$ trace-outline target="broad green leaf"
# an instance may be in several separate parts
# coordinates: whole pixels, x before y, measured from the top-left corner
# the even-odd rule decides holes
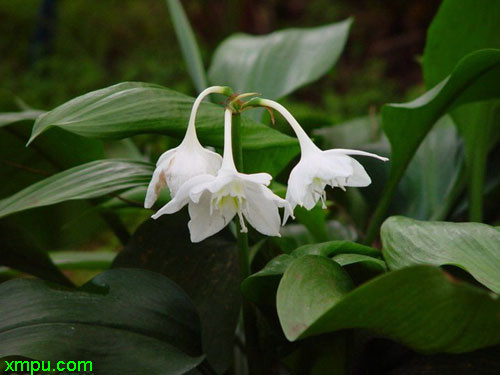
[[[360,328],[367,329],[400,342],[416,350],[429,353],[436,352],[461,353],[500,343],[500,299],[483,290],[464,283],[454,281],[440,269],[432,266],[415,266],[382,275],[353,290],[349,290],[350,281],[344,270],[332,260],[318,256],[304,256],[294,260],[285,273],[278,288],[277,299],[278,314],[286,337],[292,341],[313,335],[351,328]]]
[[[285,96],[300,87],[316,80],[329,71],[339,58],[347,39],[351,20],[344,21],[320,27],[304,29],[290,29],[276,32],[263,36],[255,36],[244,34],[235,34],[224,41],[216,50],[209,71],[209,80],[214,84],[230,85],[236,92],[257,92],[271,99],[275,99]]]
[[[427,39],[423,59],[423,67],[425,82],[430,87],[435,85],[451,73],[455,63],[467,54],[479,49],[490,48],[500,48],[500,41],[498,37],[500,30],[500,2],[493,0],[444,0],[428,31]],[[470,208],[469,213],[471,221],[481,221],[483,204],[482,200],[486,160],[494,126],[492,112],[499,108],[497,103],[477,103],[454,111],[453,116],[460,129],[465,141],[468,176],[467,181],[469,189]]]
[[[391,144],[391,174],[369,228],[367,236],[367,242],[371,242],[376,235],[392,196],[408,165],[421,143],[440,117],[451,110],[464,104],[499,97],[500,93],[500,86],[495,84],[500,78],[500,50],[487,49],[475,52],[468,55],[461,60],[450,75],[429,91],[420,97],[409,103],[385,105],[382,110],[383,129]]]
[[[134,161],[109,159],[90,162],[61,172],[36,183],[13,195],[0,201],[0,217],[28,209],[38,207],[50,205],[69,200],[85,199],[98,197],[112,192],[148,184],[153,171],[153,166],[149,163]]]
[[[175,284],[161,275],[143,270],[113,270],[104,272],[78,290],[63,289],[35,280],[17,279],[0,284],[0,314],[2,318],[0,325],[0,358],[19,356],[47,361],[92,361],[93,371],[100,374],[135,374],[139,373],[156,374],[183,374],[197,366],[202,360],[200,345],[200,325],[196,309],[184,292]]]
[[[123,138],[138,134],[151,133],[163,134],[180,139],[184,136],[194,99],[190,97],[157,85],[143,83],[125,82],[86,94],[76,98],[39,117],[34,125],[30,142],[50,127],[58,127],[82,136],[96,138]],[[261,172],[265,170],[276,175],[299,151],[297,140],[262,124],[256,122],[242,115],[241,128],[242,143],[245,159],[244,161],[246,172]],[[210,103],[202,103],[196,122],[198,136],[205,144],[217,147],[223,147],[223,107]]]
[[[225,372],[231,363],[234,346],[235,332],[241,305],[239,287],[239,270],[235,240],[231,238],[227,239],[220,233],[197,244],[191,243],[187,224],[188,218],[185,211],[172,215],[165,215],[156,220],[149,220],[140,226],[133,236],[130,242],[118,256],[113,267],[139,267],[161,273],[181,286],[194,302],[200,314],[202,328],[203,348],[209,362],[220,373]]]
[[[383,244],[383,254],[390,269],[398,269],[413,265],[424,264],[437,265],[452,265],[460,267],[468,272],[479,281],[495,292],[500,294],[500,232],[493,227],[484,224],[474,223],[431,222],[419,221],[399,216],[395,216],[386,220],[381,229],[381,236]]]
[[[281,278],[293,260],[304,255],[316,255],[324,257],[340,257],[338,264],[345,265],[361,262],[369,265],[381,271],[385,271],[385,263],[381,260],[373,257],[381,257],[381,252],[377,249],[353,242],[349,241],[344,241],[336,240],[327,242],[300,246],[289,254],[282,254],[269,261],[263,269],[245,279],[242,283],[242,291],[245,297],[251,301],[263,303],[269,303],[274,302],[276,291]]]
[[[0,127],[2,127],[16,122],[28,120],[35,120],[39,116],[44,113],[44,111],[34,110],[24,110],[26,111],[0,113]]]
[[[176,35],[190,76],[198,92],[200,92],[207,87],[206,76],[197,42],[188,19],[179,0],[167,0],[167,4]]]
[[[70,286],[71,282],[64,276],[45,251],[38,246],[29,235],[30,234],[7,222],[3,221],[0,224],[0,236],[1,240],[0,249],[0,265],[4,266],[34,275],[43,279],[49,281],[63,285]]]

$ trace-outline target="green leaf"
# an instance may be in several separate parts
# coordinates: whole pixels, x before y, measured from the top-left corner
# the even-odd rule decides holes
[[[16,122],[28,120],[35,120],[39,116],[44,113],[44,111],[34,110],[24,110],[26,111],[0,113],[0,127],[2,127]]]
[[[190,97],[156,85],[143,83],[125,82],[86,94],[76,98],[39,117],[34,125],[30,142],[50,127],[58,127],[82,136],[96,138],[122,138],[145,133],[159,133],[180,139],[184,136],[194,99]],[[252,120],[245,116],[241,116],[241,127],[242,144],[245,156],[245,167],[247,173],[267,171],[276,175],[299,151],[297,140]],[[216,147],[223,147],[223,107],[209,103],[202,103],[197,118],[197,133],[203,143]]]
[[[0,284],[0,314],[2,318],[0,325],[0,358],[11,356],[20,356],[47,361],[92,361],[93,372],[112,375],[137,373],[158,374],[183,374],[197,366],[202,360],[200,345],[200,326],[196,309],[183,291],[175,284],[161,275],[143,270],[110,270],[99,275],[83,287],[76,290],[61,289],[36,280],[17,279]]]
[[[500,340],[500,300],[486,291],[467,284],[454,281],[441,270],[430,266],[415,266],[382,275],[349,292],[350,281],[344,270],[332,260],[318,256],[304,256],[294,260],[285,273],[278,288],[277,301],[278,314],[286,337],[291,341],[310,336],[350,328],[365,328],[398,341],[416,350],[429,353],[436,352],[460,353],[498,344]]]
[[[339,58],[347,40],[351,19],[320,27],[305,29],[290,29],[276,32],[263,36],[253,36],[245,34],[235,34],[224,41],[216,50],[209,71],[209,80],[214,84],[231,86],[236,92],[257,92],[270,99],[275,99],[285,96],[300,87],[316,80],[329,71]]]
[[[289,254],[283,254],[276,257],[269,261],[263,269],[245,279],[242,283],[242,291],[245,297],[253,302],[266,303],[274,303],[276,290],[283,274],[294,259],[306,255],[318,255],[324,257],[339,257],[339,264],[346,265],[361,262],[370,266],[379,271],[385,271],[385,264],[382,260],[372,257],[381,257],[381,252],[377,249],[353,242],[336,240],[327,242],[300,246]]]
[[[385,272],[387,269],[386,263],[382,260],[369,256],[357,254],[341,254],[333,256],[332,260],[333,260],[342,266],[345,266],[359,263],[364,265],[369,268],[375,270],[379,272]]]
[[[64,276],[45,251],[36,244],[26,231],[24,231],[7,222],[3,221],[0,224],[0,237],[2,240],[0,247],[0,264],[14,269],[34,275],[48,281],[68,286],[72,283]]]
[[[384,257],[390,269],[398,269],[417,264],[427,264],[439,266],[444,265],[453,265],[464,269],[480,282],[495,292],[500,294],[500,232],[493,227],[484,224],[474,223],[429,222],[419,221],[399,216],[395,216],[386,220],[381,229]]]
[[[500,93],[500,86],[495,84],[500,78],[500,50],[489,49],[472,53],[463,58],[456,66],[451,75],[422,96],[409,103],[385,105],[382,110],[383,128],[391,144],[391,174],[369,228],[367,236],[367,242],[371,242],[377,233],[380,224],[389,205],[393,192],[404,174],[408,165],[421,143],[434,125],[444,114],[457,107],[467,103],[499,97]]]
[[[232,361],[236,326],[240,310],[239,271],[236,247],[233,237],[228,239],[221,233],[203,241],[198,244],[191,243],[187,224],[188,218],[185,211],[172,215],[165,215],[156,220],[149,220],[140,226],[129,243],[116,259],[113,267],[139,267],[162,273],[182,287],[194,302],[200,314],[202,327],[203,348],[211,365],[220,373],[226,371]]]
[[[423,59],[423,67],[425,82],[430,87],[436,84],[450,74],[457,61],[469,53],[483,48],[500,48],[500,41],[498,37],[500,30],[500,24],[497,20],[500,16],[500,3],[493,0],[483,0],[479,2],[474,0],[444,0],[428,31],[427,39]],[[490,143],[492,138],[491,134],[494,124],[494,120],[491,114],[498,107],[498,103],[477,103],[453,112],[454,119],[458,124],[465,141],[468,178],[467,179],[470,200],[469,213],[471,221],[481,221],[482,215],[484,175],[486,167],[486,161]]]
[[[50,205],[69,200],[95,198],[112,192],[148,184],[153,171],[153,166],[149,163],[134,161],[109,159],[91,162],[72,168],[54,175],[36,183],[13,195],[0,201],[0,217],[31,208]]]
[[[192,29],[188,19],[179,0],[167,0],[167,4],[176,35],[190,76],[198,92],[200,92],[207,87],[206,75],[198,46]]]

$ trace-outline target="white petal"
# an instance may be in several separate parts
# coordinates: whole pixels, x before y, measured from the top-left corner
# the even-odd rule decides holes
[[[262,184],[266,186],[268,186],[272,180],[272,176],[270,174],[266,173],[257,173],[251,174],[237,173],[238,177],[245,181],[252,182],[258,184]]]
[[[154,172],[151,180],[148,187],[146,196],[145,198],[144,207],[148,209],[151,208],[156,201],[162,189],[166,186],[166,182],[162,167],[157,167]]]
[[[184,183],[179,190],[172,200],[155,213],[151,218],[155,219],[164,214],[169,214],[174,213],[178,211],[184,207],[190,200],[190,193],[193,188],[210,180],[215,177],[208,175],[200,175],[192,178]]]
[[[344,186],[363,187],[367,186],[371,184],[371,180],[369,176],[362,165],[356,160],[352,158],[352,163],[354,170],[353,174],[349,177],[348,177]]]
[[[385,157],[380,156],[376,154],[363,151],[359,150],[347,149],[333,149],[327,151],[332,152],[348,155],[358,155],[371,157],[379,159],[383,161],[388,161],[389,159]]]
[[[245,195],[247,200],[247,204],[243,211],[244,216],[253,227],[262,234],[270,236],[280,236],[279,230],[281,221],[280,218],[277,203],[274,199],[270,199],[270,195],[263,192],[263,189],[268,189],[262,185],[248,184],[245,187]]]
[[[228,218],[223,216],[223,214],[219,211],[214,211],[210,216],[210,201],[212,196],[209,192],[205,192],[200,198],[199,203],[190,203],[188,207],[191,219],[188,224],[191,240],[193,242],[199,242],[213,235],[223,229],[232,219],[232,217]]]
[[[177,150],[179,148],[177,147],[170,149],[165,152],[161,155],[157,161],[156,166],[158,166],[172,157]]]
[[[286,197],[294,209],[297,204],[302,205],[308,192],[307,186],[313,181],[311,180],[307,169],[307,165],[301,160],[292,170],[289,176],[288,182],[287,193]]]

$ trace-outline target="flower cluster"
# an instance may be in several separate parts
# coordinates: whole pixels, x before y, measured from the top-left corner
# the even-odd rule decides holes
[[[159,159],[147,192],[145,203],[145,208],[151,208],[164,186],[169,188],[172,200],[151,216],[155,219],[164,214],[170,214],[178,211],[187,205],[190,217],[189,226],[192,242],[199,242],[223,229],[237,215],[242,232],[247,232],[245,220],[258,231],[269,236],[279,236],[280,225],[293,215],[294,208],[298,205],[310,210],[320,201],[325,209],[325,186],[338,187],[344,190],[346,186],[364,187],[370,184],[371,180],[362,165],[349,155],[359,155],[377,158],[384,161],[389,160],[374,154],[356,150],[338,149],[323,151],[316,146],[288,110],[278,103],[267,99],[254,98],[243,105],[247,107],[261,106],[276,110],[288,121],[296,134],[301,148],[301,158],[290,174],[285,200],[273,193],[268,187],[272,178],[268,173],[245,174],[238,171],[233,160],[232,139],[232,109],[226,108],[224,114],[224,144],[223,157],[201,146],[196,134],[195,120],[200,104],[207,95],[217,93],[231,96],[232,91],[229,87],[214,86],[203,91],[194,102],[185,137],[179,146],[164,153]],[[284,218],[280,219],[279,208],[284,208]]]

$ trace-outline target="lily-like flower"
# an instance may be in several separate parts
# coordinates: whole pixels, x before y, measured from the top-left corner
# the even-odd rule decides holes
[[[184,183],[172,200],[151,217],[155,219],[164,214],[170,214],[178,211],[187,204],[190,216],[189,227],[192,242],[199,242],[223,229],[234,217],[238,215],[242,233],[247,231],[244,218],[258,231],[269,236],[279,236],[280,222],[279,207],[284,207],[286,212],[290,211],[290,203],[274,194],[268,187],[272,178],[268,173],[245,174],[237,171],[233,159],[231,133],[232,119],[232,112],[226,108],[224,116],[224,151],[222,165],[215,176],[208,174],[195,176]]]
[[[279,103],[270,100],[258,98],[251,101],[251,105],[256,104],[277,110],[290,124],[297,136],[301,149],[301,158],[299,162],[293,169],[289,177],[286,198],[294,209],[298,205],[310,210],[321,200],[322,206],[326,208],[325,202],[326,198],[325,187],[328,185],[332,187],[338,187],[344,190],[346,186],[359,187],[368,186],[372,181],[361,164],[357,160],[347,155],[357,155],[373,157],[385,161],[389,159],[375,154],[357,150],[345,149],[334,149],[323,151],[316,146],[289,111]]]
[[[181,185],[192,177],[203,174],[215,175],[222,163],[222,159],[220,155],[203,147],[200,143],[196,134],[195,123],[196,115],[200,105],[204,98],[210,94],[217,93],[230,96],[233,92],[229,87],[215,86],[206,89],[197,97],[193,105],[186,133],[184,138],[180,145],[163,153],[158,160],[156,166],[153,176],[148,188],[144,204],[145,208],[151,208],[164,187],[168,186],[172,198],[176,195]]]

